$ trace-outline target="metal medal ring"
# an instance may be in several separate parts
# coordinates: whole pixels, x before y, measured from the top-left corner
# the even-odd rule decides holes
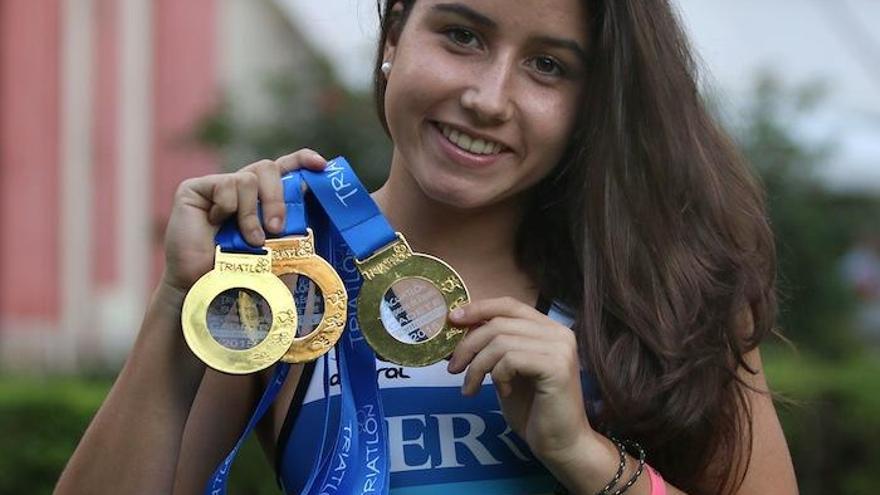
[[[271,249],[264,255],[229,253],[222,252],[218,245],[216,249],[214,269],[203,276],[192,286],[184,301],[181,318],[184,337],[192,352],[207,365],[221,372],[232,374],[249,374],[265,369],[281,359],[292,343],[297,327],[297,312],[289,290],[285,284],[271,272]],[[248,289],[258,294],[268,303],[272,317],[272,323],[265,338],[253,347],[241,350],[227,348],[214,339],[208,326],[207,318],[210,305],[220,294],[231,289]]]
[[[315,254],[313,234],[309,228],[307,236],[267,240],[265,245],[273,249],[272,273],[276,276],[295,274],[308,277],[320,288],[324,302],[324,313],[318,326],[306,336],[293,338],[292,343],[280,361],[291,363],[302,363],[312,361],[329,351],[339,339],[345,327],[348,299],[342,280],[330,264]]]
[[[402,235],[398,233],[398,240],[366,260],[356,262],[364,280],[357,301],[357,318],[363,334],[369,345],[383,358],[400,365],[419,367],[435,363],[450,355],[467,330],[449,325],[448,319],[444,321],[442,329],[425,341],[416,343],[403,342],[394,337],[385,327],[381,319],[380,308],[385,293],[397,282],[406,279],[420,279],[434,287],[443,296],[447,313],[468,302],[469,295],[461,278],[447,263],[433,256],[412,252]]]

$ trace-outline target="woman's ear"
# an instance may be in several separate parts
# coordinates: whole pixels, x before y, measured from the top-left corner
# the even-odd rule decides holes
[[[390,39],[385,45],[383,52],[383,66],[382,68],[385,72],[385,64],[389,64],[393,63],[394,53],[396,46],[391,44]]]
[[[393,60],[395,50],[398,44],[405,20],[404,15],[405,13],[404,2],[400,1],[394,3],[391,9],[388,13],[390,25],[383,49],[383,61],[391,63]]]

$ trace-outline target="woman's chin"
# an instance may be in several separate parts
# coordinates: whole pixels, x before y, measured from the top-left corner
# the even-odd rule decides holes
[[[492,199],[483,188],[476,187],[472,184],[456,184],[442,183],[436,181],[423,185],[422,189],[425,195],[431,200],[435,202],[455,209],[466,210],[480,208],[488,205],[492,203]]]

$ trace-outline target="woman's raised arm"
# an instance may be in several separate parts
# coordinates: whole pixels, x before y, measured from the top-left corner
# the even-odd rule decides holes
[[[213,266],[215,233],[224,220],[235,214],[243,236],[251,245],[262,245],[266,232],[279,233],[284,223],[284,204],[280,176],[298,168],[323,169],[326,161],[314,151],[303,149],[274,161],[265,160],[252,164],[233,174],[212,175],[184,181],[177,190],[165,238],[166,267],[162,279],[154,292],[133,349],[108,396],[89,426],[59,480],[55,492],[59,494],[76,493],[172,493],[186,429],[194,431],[221,446],[231,444],[241,429],[239,422],[230,422],[217,415],[197,414],[199,425],[187,424],[195,403],[211,404],[221,399],[231,416],[246,419],[258,381],[255,377],[237,377],[221,380],[227,387],[211,386],[213,373],[206,374],[204,365],[191,353],[182,337],[181,311],[187,290]],[[206,466],[197,466],[187,457],[188,465],[194,473],[212,469],[213,456],[202,456],[198,462]],[[261,203],[265,223],[261,224],[257,214],[257,200]]]

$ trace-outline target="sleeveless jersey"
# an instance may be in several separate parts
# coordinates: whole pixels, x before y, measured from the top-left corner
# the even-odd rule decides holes
[[[454,375],[447,372],[447,360],[422,368],[401,367],[387,362],[377,361],[377,375],[388,433],[390,469],[390,494],[395,495],[426,495],[456,493],[505,494],[553,494],[556,481],[506,423],[502,415],[491,377],[487,375],[477,396],[464,398],[460,390],[464,374]],[[339,390],[335,358],[330,352],[305,368],[295,393],[277,444],[276,472],[284,493],[299,494],[309,475],[322,438],[326,399],[324,395],[324,359],[330,359],[330,421],[339,420]],[[597,388],[590,376],[582,374],[586,407],[592,413],[599,406]],[[558,306],[539,302],[538,309],[560,323],[571,326],[572,318]],[[332,442],[337,425],[331,423],[327,443]]]

